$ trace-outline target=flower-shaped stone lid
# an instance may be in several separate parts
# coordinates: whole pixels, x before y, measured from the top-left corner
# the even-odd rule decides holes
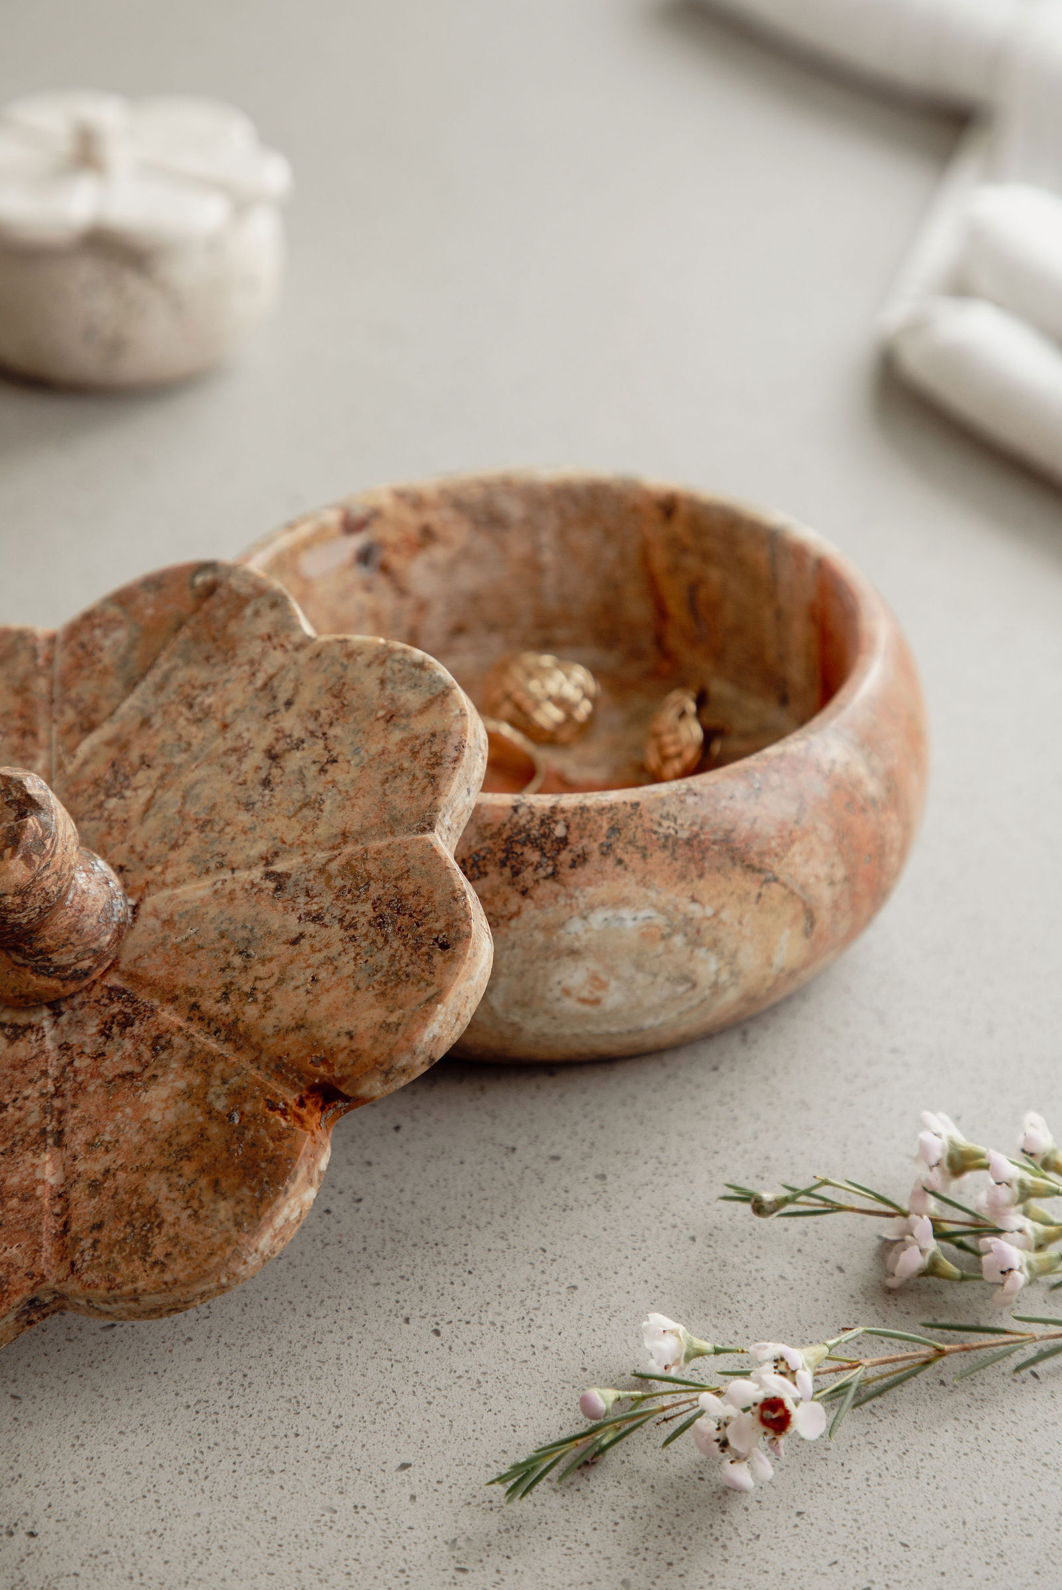
[[[462,691],[436,661],[407,646],[363,637],[316,637],[282,588],[253,571],[212,563],[174,567],[140,580],[95,605],[58,632],[0,628],[0,763],[41,777],[73,818],[81,844],[109,864],[128,897],[130,923],[111,966],[86,988],[44,1006],[0,1008],[0,1343],[57,1308],[124,1317],[159,1317],[235,1286],[281,1248],[306,1214],[328,1159],[330,1126],[345,1110],[377,1098],[418,1074],[451,1045],[469,1020],[488,978],[492,948],[482,911],[451,854],[482,782],[486,756],[484,731]]]
[[[208,100],[163,96],[130,102],[116,95],[80,90],[43,94],[10,102],[0,113],[0,242],[36,247],[65,248],[94,233],[146,250],[193,242],[218,232],[238,208],[260,201],[280,201],[290,189],[291,173],[285,157],[263,147],[250,120],[234,108]]]

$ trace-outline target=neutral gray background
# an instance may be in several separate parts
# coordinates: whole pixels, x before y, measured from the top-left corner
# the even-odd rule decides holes
[[[577,1392],[639,1363],[638,1321],[656,1307],[715,1337],[808,1339],[862,1317],[900,1326],[981,1306],[937,1283],[886,1296],[873,1237],[861,1225],[765,1226],[713,1198],[728,1177],[767,1181],[834,1167],[906,1191],[919,1109],[942,1108],[1006,1147],[1024,1108],[1040,1108],[1062,1126],[1058,978],[1062,496],[969,440],[874,369],[871,320],[958,132],[954,122],[849,89],[678,2],[615,0],[2,0],[0,95],[70,83],[215,93],[246,108],[296,165],[290,280],[282,313],[231,371],[157,397],[93,399],[0,385],[0,621],[56,623],[113,586],[167,560],[233,552],[291,514],[363,485],[479,466],[568,464],[668,476],[785,509],[834,539],[876,579],[906,625],[924,675],[934,734],[934,783],[923,833],[894,901],[838,966],[776,1010],[712,1041],[644,1059],[566,1069],[448,1065],[338,1126],[327,1184],[298,1238],[257,1280],[199,1311],[147,1326],[55,1317],[0,1355],[0,1586],[14,1590],[204,1587],[712,1587],[849,1589],[1058,1582],[1059,1372],[1016,1386],[998,1369],[953,1390],[928,1379],[852,1418],[841,1441],[793,1452],[775,1482],[748,1499],[726,1495],[691,1446],[631,1442],[594,1473],[505,1511],[489,1474],[572,1421]]]

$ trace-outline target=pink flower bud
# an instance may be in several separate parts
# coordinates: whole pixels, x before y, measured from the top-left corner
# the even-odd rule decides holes
[[[607,1405],[599,1390],[595,1388],[589,1388],[581,1395],[579,1403],[580,1409],[585,1418],[591,1421],[597,1421],[605,1417],[608,1410]]]

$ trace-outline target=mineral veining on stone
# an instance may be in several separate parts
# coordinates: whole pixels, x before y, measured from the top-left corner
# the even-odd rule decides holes
[[[49,1005],[0,1010],[0,1342],[57,1309],[130,1318],[156,1317],[192,1305],[240,1283],[280,1250],[306,1214],[327,1163],[330,1129],[342,1112],[383,1095],[428,1067],[463,1031],[488,978],[492,948],[481,908],[451,856],[481,783],[486,757],[484,732],[464,695],[438,663],[411,648],[375,639],[315,636],[280,587],[250,570],[206,563],[167,569],[117,592],[57,632],[0,628],[0,761],[44,777],[77,824],[82,841],[108,860],[129,897],[134,918],[114,962],[92,986]]]

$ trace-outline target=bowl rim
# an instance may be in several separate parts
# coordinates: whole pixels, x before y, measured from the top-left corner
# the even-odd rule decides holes
[[[871,686],[883,666],[889,630],[899,628],[882,596],[856,565],[825,537],[785,513],[751,504],[739,497],[621,471],[523,468],[457,472],[363,488],[315,509],[310,509],[252,542],[237,558],[274,578],[278,577],[258,561],[271,551],[276,551],[311,522],[338,509],[384,493],[421,492],[487,484],[581,485],[630,484],[656,495],[667,494],[726,509],[807,548],[832,569],[854,600],[857,629],[855,656],[846,677],[827,703],[800,725],[764,747],[722,767],[668,781],[601,790],[527,794],[479,791],[475,803],[496,812],[519,808],[572,810],[621,802],[651,803],[739,777],[750,776],[804,740],[817,739],[844,717]]]

